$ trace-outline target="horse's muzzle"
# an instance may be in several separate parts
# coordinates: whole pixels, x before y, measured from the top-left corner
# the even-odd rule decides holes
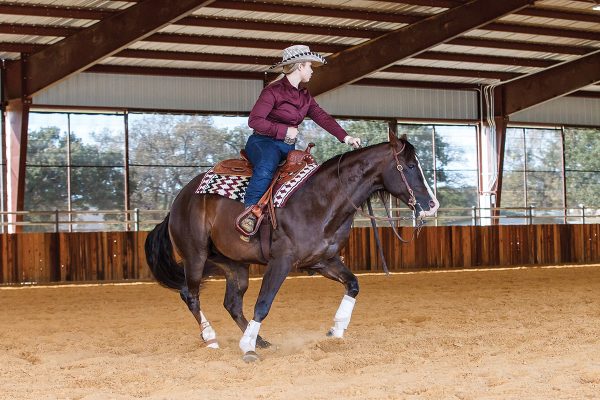
[[[429,209],[426,211],[422,209],[419,213],[419,217],[429,217],[434,216],[439,207],[439,202],[434,198],[428,202]]]

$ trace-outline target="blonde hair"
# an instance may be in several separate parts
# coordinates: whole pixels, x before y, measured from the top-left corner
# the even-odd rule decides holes
[[[269,83],[269,85],[274,83],[282,79],[284,76],[289,74],[297,70],[304,62],[300,62],[302,63],[296,63],[285,65],[282,68],[282,73],[277,76],[274,80]]]
[[[305,63],[295,63],[293,64],[284,65],[283,68],[283,74],[286,75],[291,73],[295,71],[299,68],[300,64],[301,65]]]

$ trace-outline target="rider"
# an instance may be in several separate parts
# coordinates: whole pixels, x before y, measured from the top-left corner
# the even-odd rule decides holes
[[[248,124],[254,131],[246,143],[245,150],[253,168],[253,173],[246,190],[244,202],[246,209],[257,204],[272,180],[278,165],[295,146],[299,124],[307,116],[339,140],[355,148],[360,147],[360,139],[349,135],[332,117],[321,108],[305,88],[299,88],[300,83],[307,83],[313,74],[312,66],[324,65],[326,61],[321,55],[310,51],[309,47],[304,45],[294,45],[283,50],[282,60],[268,69],[282,69],[282,73],[278,78],[263,89],[249,116]],[[244,232],[250,233],[254,230],[257,218],[252,212],[239,223]]]

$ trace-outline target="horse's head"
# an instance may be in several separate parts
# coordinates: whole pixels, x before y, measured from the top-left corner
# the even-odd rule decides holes
[[[439,203],[427,183],[415,151],[414,147],[407,141],[405,135],[400,140],[391,131],[389,134],[389,140],[393,157],[392,156],[393,163],[389,163],[385,168],[383,172],[383,182],[385,190],[401,200],[410,207],[413,208],[417,217],[425,217],[434,215],[439,206]]]

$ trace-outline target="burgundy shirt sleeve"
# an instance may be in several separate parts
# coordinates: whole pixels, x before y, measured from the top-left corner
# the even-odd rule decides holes
[[[341,142],[343,142],[345,137],[348,135],[344,129],[337,123],[333,117],[332,117],[317,104],[315,100],[311,97],[310,103],[307,114],[312,120],[328,132],[337,138]]]
[[[275,95],[272,89],[268,87],[262,91],[249,116],[248,126],[258,133],[278,139],[284,139],[287,132],[287,126],[280,123],[269,121],[267,117],[273,109],[275,105]]]

